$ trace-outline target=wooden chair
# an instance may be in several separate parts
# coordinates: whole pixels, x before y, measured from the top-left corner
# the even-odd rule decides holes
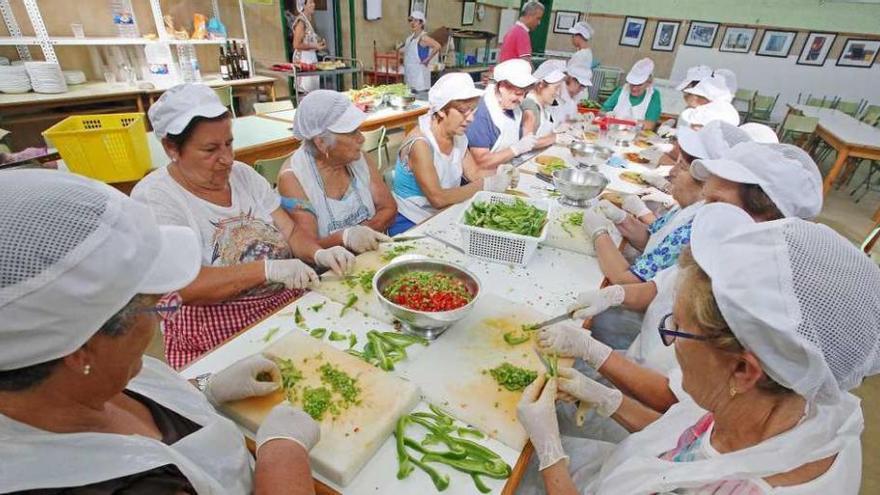
[[[254,110],[258,114],[263,114],[295,109],[294,108],[292,101],[288,99],[289,100],[281,100],[269,102],[257,102],[253,104]]]
[[[400,56],[397,51],[387,52],[378,52],[376,41],[374,39],[373,44],[373,71],[371,84],[375,85],[380,84],[386,84],[399,82],[402,78],[402,75],[399,71],[400,63]]]
[[[762,95],[758,93],[754,96],[754,101],[749,121],[774,126],[772,122],[771,123],[772,114],[779,97],[779,92],[775,97]]]
[[[293,154],[293,153],[273,158],[257,160],[254,164],[254,169],[270,183],[274,188],[277,184],[277,177],[285,161]]]
[[[859,120],[864,123],[874,126],[880,121],[880,105],[869,105],[864,108],[862,115]]]
[[[732,103],[740,114],[742,122],[748,122],[753,106],[755,97],[758,93],[757,90],[752,90],[741,88],[736,91],[736,93]]]
[[[214,88],[214,90],[223,105],[230,109],[232,114],[233,118],[236,118],[236,112],[235,114],[233,91],[232,86],[221,86],[223,87]]]
[[[812,137],[818,124],[818,118],[799,115],[789,113],[779,129],[780,142],[784,143],[787,139],[791,139],[793,143],[803,148],[805,143],[807,143]]]

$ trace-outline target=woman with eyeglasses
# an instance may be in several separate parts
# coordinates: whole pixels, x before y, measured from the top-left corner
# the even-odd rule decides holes
[[[518,418],[529,435],[538,458],[522,482],[518,493],[589,494],[647,493],[698,495],[719,493],[793,495],[820,493],[857,494],[862,470],[860,437],[864,424],[859,399],[848,392],[880,368],[880,269],[846,240],[825,226],[795,218],[758,223],[741,209],[724,203],[704,206],[694,221],[692,243],[680,257],[674,308],[655,331],[665,346],[672,348],[680,367],[667,376],[646,370],[628,378],[644,388],[651,384],[657,391],[654,404],[633,396],[627,389],[611,389],[569,368],[560,368],[557,378],[539,378],[524,391],[518,407]],[[618,445],[587,439],[560,436],[556,412],[556,400],[589,402],[600,416],[612,419],[632,433]]]
[[[398,207],[397,218],[388,232],[393,235],[405,231],[428,218],[444,207],[467,200],[480,190],[504,192],[515,178],[516,172],[511,165],[503,165],[495,171],[478,170],[468,149],[468,139],[464,132],[473,120],[477,104],[483,92],[475,88],[472,79],[465,73],[453,73],[442,76],[429,91],[428,97],[430,108],[428,113],[419,118],[419,125],[408,134],[400,148],[394,171],[393,193]],[[469,181],[462,185],[464,177]]]
[[[401,50],[403,52],[404,78],[406,85],[414,92],[427,91],[431,86],[431,71],[430,67],[431,61],[440,50],[442,45],[425,33],[426,18],[424,13],[420,11],[413,11],[408,19],[411,34],[407,37]]]
[[[258,354],[213,374],[201,375],[190,384],[161,361],[143,355],[159,326],[158,314],[173,308],[157,305],[162,294],[179,290],[201,277],[201,241],[190,227],[158,224],[149,207],[104,184],[78,175],[40,170],[17,170],[4,173],[0,188],[0,225],[5,241],[0,248],[0,321],[0,459],[0,492],[24,495],[69,494],[314,494],[308,451],[320,440],[320,427],[308,414],[285,403],[272,409],[256,433],[256,462],[247,448],[240,428],[213,409],[222,403],[271,393],[280,387],[280,372],[274,362]]]

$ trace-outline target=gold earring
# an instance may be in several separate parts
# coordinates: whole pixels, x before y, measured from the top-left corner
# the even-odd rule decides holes
[[[88,364],[86,364],[83,369],[83,374],[85,375],[89,375],[91,371],[91,366]]]
[[[730,398],[734,398],[737,394],[738,392],[734,386],[731,386],[729,390],[729,392]]]

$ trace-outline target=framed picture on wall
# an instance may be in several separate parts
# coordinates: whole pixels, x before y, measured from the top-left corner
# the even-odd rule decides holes
[[[423,12],[427,18],[427,6],[428,0],[410,0],[409,16],[415,11]]]
[[[806,40],[803,49],[796,63],[802,65],[822,66],[825,62],[836,37],[836,34],[826,33],[810,32]]]
[[[619,45],[637,47],[641,45],[647,21],[645,18],[631,17],[626,17],[623,26],[619,43]]]
[[[725,52],[744,53],[748,53],[751,49],[752,44],[756,34],[756,28],[736,27],[727,26],[719,50]]]
[[[474,23],[476,8],[476,1],[466,1],[462,3],[461,25],[466,26],[473,25]]]
[[[846,43],[835,65],[844,66],[868,68],[872,66],[877,56],[878,50],[880,50],[880,40],[852,39],[847,39]]]
[[[681,23],[677,21],[658,21],[652,46],[652,49],[658,51],[673,51],[677,41],[677,37]]]
[[[777,57],[784,58],[788,56],[792,47],[796,35],[796,31],[769,30],[765,30],[755,55],[764,56]]]
[[[570,34],[569,30],[578,22],[580,14],[578,12],[562,11],[557,11],[556,14],[553,30],[556,33]]]
[[[692,46],[710,48],[714,45],[715,38],[720,25],[719,23],[699,21],[692,21],[689,28],[687,36],[684,42],[685,45]]]

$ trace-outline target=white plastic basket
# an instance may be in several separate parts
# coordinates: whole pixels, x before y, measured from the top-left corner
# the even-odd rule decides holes
[[[463,211],[458,221],[461,236],[462,248],[469,255],[486,260],[523,266],[527,264],[540,243],[546,239],[551,216],[552,201],[545,199],[535,199],[485,191],[481,191],[474,196]],[[517,198],[525,202],[547,212],[547,220],[538,237],[534,237],[466,225],[463,217],[473,202],[505,203],[512,204]]]

